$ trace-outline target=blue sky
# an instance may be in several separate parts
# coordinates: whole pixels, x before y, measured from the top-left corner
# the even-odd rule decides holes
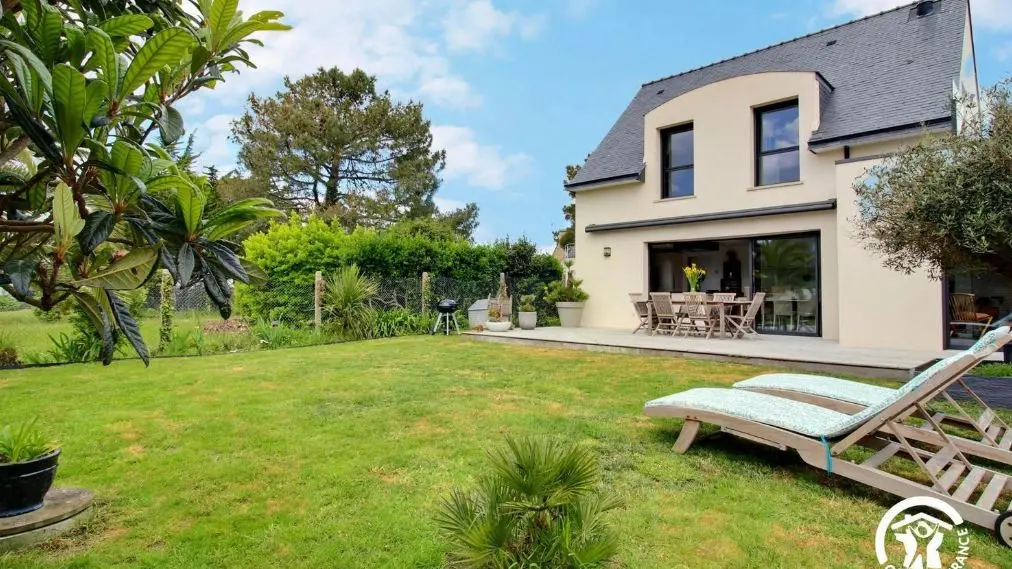
[[[858,17],[908,3],[897,0],[766,0],[762,2],[661,0],[241,0],[241,10],[281,9],[294,31],[263,36],[267,47],[252,51],[258,69],[245,71],[214,91],[190,98],[181,105],[189,129],[198,129],[197,144],[205,163],[227,168],[235,165],[235,148],[227,140],[230,119],[242,114],[247,92],[265,95],[276,92],[284,76],[300,77],[320,67],[363,68],[399,98],[421,100],[433,125],[435,144],[447,150],[448,157],[438,201],[443,208],[475,200],[481,209],[477,240],[524,235],[548,249],[552,231],[564,225],[560,209],[569,199],[561,187],[565,164],[580,162],[596,146],[642,83],[805,34]],[[982,86],[1012,75],[1012,8],[1009,0],[971,0],[975,23],[976,54]]]

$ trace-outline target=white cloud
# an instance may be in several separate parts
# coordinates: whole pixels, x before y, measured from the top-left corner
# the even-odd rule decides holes
[[[544,14],[532,15],[525,15],[515,11],[504,12],[496,8],[490,0],[467,0],[456,2],[443,19],[445,41],[449,49],[456,51],[484,51],[500,40],[509,36],[515,32],[525,39],[531,39],[539,35],[547,23],[547,18]]]
[[[460,200],[442,197],[437,195],[432,198],[439,211],[444,212],[448,212],[464,208],[467,204]]]
[[[985,28],[998,29],[1012,29],[1012,13],[1009,9],[1008,0],[971,0],[971,8],[975,24]],[[911,0],[834,0],[830,10],[832,16],[864,16],[877,13],[911,3]]]
[[[499,146],[481,144],[476,139],[475,133],[470,128],[448,125],[432,126],[433,147],[447,150],[446,166],[443,175],[446,180],[464,179],[468,185],[490,189],[500,189],[509,183],[527,175],[533,161],[530,156],[523,153],[516,153],[505,155]]]
[[[300,78],[322,67],[338,67],[346,71],[359,67],[376,76],[385,87],[429,97],[422,101],[454,107],[473,107],[479,100],[466,81],[452,72],[448,57],[440,51],[438,42],[423,35],[423,21],[439,16],[447,6],[440,1],[423,3],[412,0],[371,0],[367,2],[323,0],[250,0],[242,4],[246,14],[265,9],[279,9],[285,13],[284,22],[294,26],[292,31],[263,33],[257,36],[265,42],[266,47],[249,46],[250,54],[258,69],[243,69],[240,75],[231,75],[213,91],[202,93],[196,97],[231,105],[241,105],[249,92],[254,91],[263,94],[278,88],[282,77]]]
[[[448,77],[435,77],[422,83],[417,91],[418,97],[425,101],[430,101],[445,106],[463,109],[479,106],[481,102],[481,97],[474,93],[468,83],[459,78],[447,76]]]
[[[237,117],[227,114],[220,114],[211,117],[195,128],[196,132],[194,147],[195,151],[201,154],[198,161],[202,167],[214,165],[224,172],[230,171],[235,168],[235,150],[228,137],[231,132],[231,122]]]

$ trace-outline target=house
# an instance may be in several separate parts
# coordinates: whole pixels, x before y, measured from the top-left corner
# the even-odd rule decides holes
[[[967,0],[937,0],[918,2],[645,84],[565,189],[573,193],[579,218],[575,243],[581,255],[576,270],[590,296],[584,315],[583,326],[633,329],[636,321],[627,293],[688,290],[681,268],[694,262],[708,270],[702,290],[768,293],[759,327],[761,332],[815,336],[839,341],[840,345],[938,350],[950,343],[947,301],[951,283],[892,271],[855,239],[851,221],[859,212],[855,185],[888,154],[928,133],[957,130],[961,121],[952,101],[957,93],[979,98],[970,11]]]

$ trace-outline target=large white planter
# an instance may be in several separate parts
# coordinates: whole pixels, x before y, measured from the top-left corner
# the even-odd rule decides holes
[[[500,333],[509,331],[511,329],[512,323],[508,321],[498,322],[489,321],[484,324],[487,331]]]
[[[581,302],[557,302],[556,305],[559,315],[562,327],[580,327],[585,303]]]
[[[520,329],[525,330],[533,330],[536,328],[537,320],[537,312],[518,312],[518,324]]]

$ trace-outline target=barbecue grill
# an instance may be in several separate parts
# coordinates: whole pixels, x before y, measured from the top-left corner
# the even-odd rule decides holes
[[[443,299],[437,304],[436,308],[439,315],[431,334],[435,335],[442,325],[445,336],[450,334],[451,324],[455,332],[459,334],[459,327],[455,313],[458,307],[458,301],[450,299]]]

